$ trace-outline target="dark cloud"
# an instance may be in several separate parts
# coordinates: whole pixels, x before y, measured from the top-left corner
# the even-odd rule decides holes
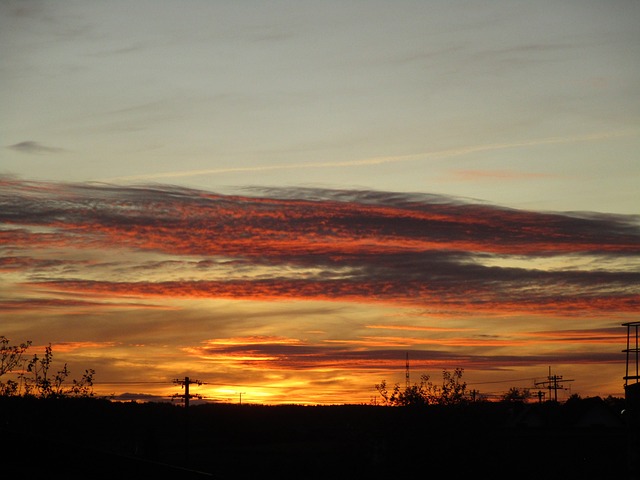
[[[550,254],[594,251],[639,254],[640,218],[635,216],[530,212],[468,202],[444,196],[418,195],[365,191],[303,190],[273,191],[274,196],[256,197],[227,196],[175,187],[120,187],[98,184],[70,185],[27,184],[7,181],[2,199],[4,211],[0,213],[0,220],[23,225],[57,225],[60,230],[72,231],[81,228],[87,236],[111,233],[117,235],[137,230],[142,241],[147,237],[152,247],[154,226],[160,228],[165,239],[172,237],[178,242],[165,247],[179,253],[215,253],[216,244],[235,250],[238,245],[246,255],[285,257],[294,257],[297,252],[345,255],[353,251],[359,254],[402,251],[439,250],[519,254]]]
[[[208,346],[197,351],[204,355],[223,356],[248,366],[263,363],[266,358],[281,368],[290,369],[316,369],[320,366],[350,368],[365,370],[374,370],[388,368],[392,365],[402,368],[407,350],[390,348],[384,349],[369,348],[363,349],[318,345],[286,345],[269,342],[257,344],[252,343],[232,345]],[[411,349],[411,363],[412,367],[437,373],[443,367],[457,366],[463,368],[499,369],[521,365],[545,365],[551,362],[555,364],[593,364],[620,363],[618,352],[554,352],[546,354],[532,355],[473,354],[457,352],[453,350]]]
[[[41,154],[56,153],[63,152],[64,149],[56,147],[47,146],[35,141],[28,140],[11,145],[6,147],[6,148],[14,150],[19,152],[31,154]]]
[[[68,291],[141,298],[150,297],[201,298],[287,299],[392,303],[419,306],[438,312],[449,311],[456,314],[475,313],[540,313],[587,316],[607,312],[637,312],[640,307],[640,297],[637,286],[617,285],[613,283],[575,284],[569,288],[556,281],[550,281],[539,285],[533,282],[515,281],[488,281],[467,279],[461,270],[456,280],[427,279],[407,282],[401,277],[394,281],[364,280],[331,280],[321,281],[280,278],[239,281],[198,281],[130,282],[79,280],[44,280],[32,283],[32,287],[46,287],[54,291]]]
[[[0,258],[0,271],[23,270],[27,269],[34,270],[46,270],[53,267],[65,266],[68,263],[57,259],[37,259],[25,256],[12,256],[8,255]]]
[[[170,396],[163,396],[151,394],[139,393],[134,393],[126,392],[116,395],[107,395],[106,397],[112,401],[133,402],[139,402],[143,403],[150,402],[169,402],[174,399]],[[105,385],[104,383],[98,382],[93,383],[99,387]]]
[[[68,309],[93,309],[100,308],[104,309],[129,308],[144,309],[163,308],[152,305],[135,303],[123,303],[103,302],[73,299],[41,298],[26,298],[24,299],[12,299],[10,300],[0,299],[0,311],[18,311],[23,312],[35,310]]]

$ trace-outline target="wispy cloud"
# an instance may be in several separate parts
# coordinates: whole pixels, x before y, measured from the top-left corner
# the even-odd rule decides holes
[[[148,181],[173,178],[181,178],[205,175],[235,173],[287,170],[335,168],[367,166],[414,161],[434,160],[467,155],[483,152],[546,145],[589,142],[619,137],[638,135],[637,131],[627,130],[625,131],[597,132],[583,135],[546,137],[517,142],[482,144],[443,150],[422,152],[411,154],[372,157],[353,160],[283,164],[251,166],[243,166],[207,169],[165,172],[150,174],[124,176],[109,178],[104,181],[137,181],[144,180]]]
[[[525,180],[545,178],[552,178],[553,175],[542,173],[522,172],[510,170],[455,170],[451,172],[453,177],[458,180],[467,181],[490,180]]]

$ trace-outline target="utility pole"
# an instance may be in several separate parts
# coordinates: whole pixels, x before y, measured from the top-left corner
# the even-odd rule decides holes
[[[198,394],[191,394],[189,388],[191,384],[195,384],[199,386],[203,384],[204,382],[197,380],[190,379],[187,375],[184,380],[178,379],[174,379],[173,383],[178,384],[185,390],[185,394],[175,394],[171,397],[176,398],[184,398],[184,403],[185,409],[188,409],[190,398],[196,398],[200,399],[203,397]]]
[[[173,383],[180,384],[184,390],[184,394],[174,394],[173,398],[182,397],[184,400],[184,459],[185,466],[188,466],[189,458],[189,402],[191,398],[202,398],[202,396],[197,394],[191,394],[189,390],[191,384],[201,385],[204,383],[199,380],[193,380],[186,376],[185,375],[184,380],[175,379]]]
[[[471,389],[470,391],[471,401],[474,402],[475,402],[478,396],[479,392],[479,391],[475,389]]]
[[[557,403],[557,393],[558,389],[566,389],[560,382],[571,382],[575,380],[571,379],[563,380],[563,376],[554,374],[553,376],[551,373],[551,366],[549,366],[549,373],[546,381],[536,382],[533,384],[538,387],[539,386],[546,387],[549,391],[549,399],[551,399],[551,393],[553,390],[554,399]],[[539,396],[540,399],[540,393]]]

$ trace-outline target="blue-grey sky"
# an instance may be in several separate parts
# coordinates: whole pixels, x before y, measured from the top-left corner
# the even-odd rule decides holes
[[[0,142],[0,173],[42,180],[170,183],[219,191],[245,185],[347,187],[458,195],[516,207],[637,213],[640,139],[640,3],[633,1],[198,1],[0,1]]]

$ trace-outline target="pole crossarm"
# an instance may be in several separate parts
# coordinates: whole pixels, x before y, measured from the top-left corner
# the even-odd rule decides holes
[[[206,383],[199,380],[191,379],[187,376],[183,379],[174,379],[173,383],[182,385],[181,386],[184,390],[184,394],[176,394],[172,395],[172,398],[183,398],[184,402],[185,408],[189,408],[189,400],[193,398],[198,399],[203,399],[202,395],[198,394],[193,394],[189,392],[189,387],[194,384],[200,386]]]

